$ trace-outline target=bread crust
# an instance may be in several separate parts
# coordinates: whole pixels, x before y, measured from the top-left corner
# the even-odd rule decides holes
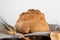
[[[60,32],[58,31],[53,31],[55,32],[51,32],[50,35],[51,40],[60,40]]]
[[[46,23],[45,15],[38,10],[30,9],[26,12],[23,12],[19,17],[17,21],[15,26],[17,31],[23,33],[38,32],[42,32],[49,31],[49,27],[47,21]]]

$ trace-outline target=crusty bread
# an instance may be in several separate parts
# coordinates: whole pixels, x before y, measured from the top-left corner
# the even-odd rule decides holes
[[[60,40],[60,32],[56,31],[57,32],[51,32],[50,34],[51,40]]]
[[[23,33],[36,32],[42,32],[40,31],[44,32],[49,30],[49,27],[47,22],[46,21],[44,14],[39,11],[39,10],[30,9],[26,12],[23,12],[19,17],[17,21],[15,26],[17,31]]]

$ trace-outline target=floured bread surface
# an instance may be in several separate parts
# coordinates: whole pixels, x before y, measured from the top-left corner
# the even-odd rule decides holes
[[[47,22],[46,21],[44,14],[39,11],[39,10],[30,9],[26,12],[23,12],[19,17],[17,21],[15,26],[17,31],[23,33],[38,32],[44,32],[49,30],[49,27]]]

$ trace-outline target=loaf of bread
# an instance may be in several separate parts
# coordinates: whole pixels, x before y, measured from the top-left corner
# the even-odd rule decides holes
[[[17,32],[24,33],[39,32],[44,32],[49,31],[49,27],[47,21],[46,23],[45,15],[41,12],[38,10],[30,9],[26,12],[23,12],[19,17],[17,21],[15,26],[17,31]]]
[[[56,31],[57,32],[51,32],[50,35],[51,40],[60,40],[60,32]]]

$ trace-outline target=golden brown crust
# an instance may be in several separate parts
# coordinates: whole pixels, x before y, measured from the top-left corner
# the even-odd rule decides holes
[[[27,12],[23,12],[19,17],[17,21],[15,26],[17,31],[24,33],[34,32],[38,32],[43,31],[44,32],[49,30],[49,28],[47,22],[46,22],[44,14],[39,11],[39,10],[29,9]]]

